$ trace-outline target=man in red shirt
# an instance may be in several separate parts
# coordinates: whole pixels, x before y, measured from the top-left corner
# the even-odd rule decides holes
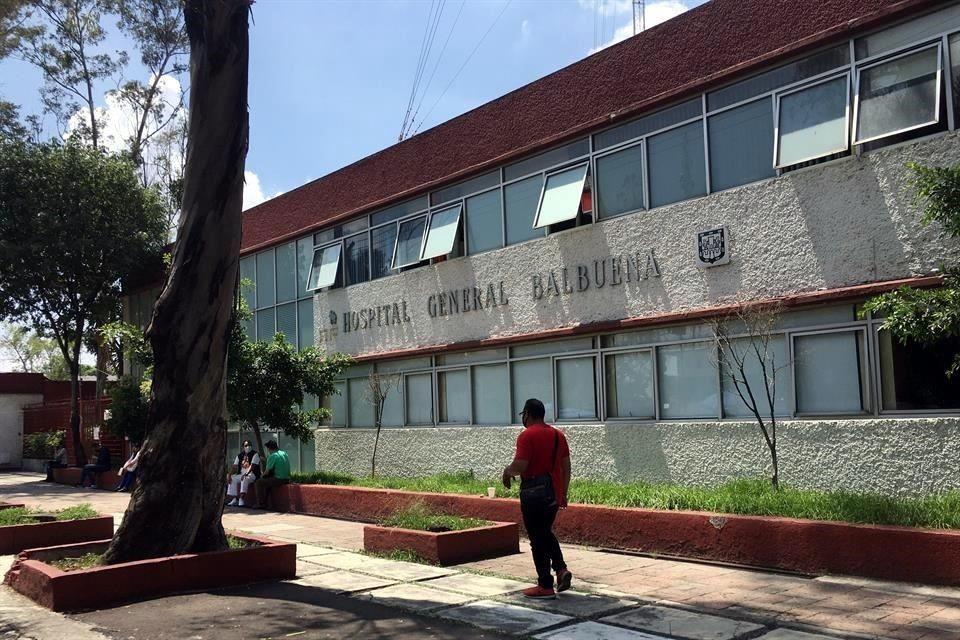
[[[572,576],[566,565],[557,539],[552,530],[558,510],[566,507],[571,468],[569,450],[564,433],[544,423],[545,409],[541,400],[528,398],[520,415],[525,428],[518,437],[514,461],[503,470],[502,482],[509,489],[513,477],[519,475],[521,479],[520,496],[522,514],[538,576],[538,584],[523,591],[524,596],[535,598],[556,598],[551,565],[557,576],[557,591],[564,591],[570,588]]]

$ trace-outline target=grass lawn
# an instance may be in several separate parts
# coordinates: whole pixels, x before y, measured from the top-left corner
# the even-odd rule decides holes
[[[480,519],[433,513],[423,503],[416,503],[407,508],[399,511],[392,516],[382,521],[382,526],[434,532],[456,531],[488,526],[490,522]]]
[[[634,483],[626,484],[588,480],[573,480],[569,493],[569,502],[624,507],[698,511],[748,515],[778,516],[795,518],[942,529],[960,529],[960,491],[922,498],[895,498],[878,495],[837,491],[813,491],[782,487],[779,492],[773,490],[766,479],[737,479],[716,487],[696,487],[667,484]],[[291,481],[306,484],[327,484],[396,489],[434,493],[486,495],[487,487],[496,487],[498,497],[518,497],[517,485],[508,491],[495,479],[479,479],[468,473],[436,475],[418,478],[370,477],[357,478],[328,472],[318,472],[310,474],[295,474]]]
[[[54,511],[47,511],[36,509],[22,508],[0,509],[0,526],[6,526],[38,523],[37,515],[51,515],[60,521],[77,520],[93,518],[100,515],[90,505],[82,504],[76,506]]]

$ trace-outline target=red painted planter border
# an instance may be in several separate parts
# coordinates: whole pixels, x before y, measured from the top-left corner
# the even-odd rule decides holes
[[[388,552],[399,550],[410,551],[431,562],[445,566],[519,553],[519,525],[511,522],[493,522],[488,526],[448,532],[432,532],[374,525],[364,526],[364,547],[365,551]]]
[[[296,544],[282,543],[246,534],[232,533],[235,537],[259,543],[257,547],[152,559],[69,572],[64,572],[44,562],[78,554],[105,550],[110,540],[29,550],[20,555],[4,580],[12,587],[41,605],[56,611],[75,611],[108,607],[133,600],[164,596],[175,593],[243,585],[259,581],[294,578],[296,573]]]
[[[0,501],[0,510],[15,508],[23,508],[25,504],[19,503],[11,503]]]
[[[83,469],[75,467],[65,467],[53,469],[54,481],[57,483],[72,486],[79,484]],[[119,481],[119,475],[117,470],[112,469],[95,475],[98,489],[111,490],[116,487]]]
[[[557,516],[555,531],[564,542],[777,569],[815,575],[842,574],[890,580],[960,586],[960,531],[923,529],[769,517],[610,507],[574,504]],[[518,500],[328,485],[288,485],[274,493],[280,510],[373,523],[418,501],[436,511],[492,521],[522,523]]]
[[[0,555],[16,554],[26,549],[55,546],[101,540],[112,537],[114,530],[114,519],[110,516],[101,516],[87,519],[16,525],[0,527]]]

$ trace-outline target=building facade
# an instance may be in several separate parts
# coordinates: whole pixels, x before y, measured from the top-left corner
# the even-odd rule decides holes
[[[720,362],[712,321],[738,302],[776,301],[781,306],[770,343],[782,478],[794,486],[918,494],[956,488],[960,477],[960,383],[943,376],[958,342],[928,347],[897,342],[860,306],[867,298],[902,285],[937,286],[939,268],[956,262],[959,245],[922,223],[910,189],[908,163],[943,166],[960,163],[960,3],[871,0],[809,4],[772,0],[715,0],[444,124],[246,212],[240,275],[255,284],[243,291],[254,314],[246,330],[255,339],[270,339],[278,330],[297,344],[350,354],[358,360],[325,403],[334,415],[309,445],[290,443],[301,468],[366,473],[377,420],[370,389],[373,371],[389,389],[381,417],[380,473],[403,475],[466,471],[492,477],[510,459],[524,399],[538,396],[570,439],[576,477],[705,484],[767,473],[768,455],[755,421]],[[758,359],[747,371],[754,386],[762,379]]]

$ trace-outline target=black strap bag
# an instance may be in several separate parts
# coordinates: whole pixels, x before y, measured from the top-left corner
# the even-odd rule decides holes
[[[531,478],[521,480],[520,493],[521,505],[544,508],[551,508],[557,505],[556,493],[551,474],[547,473],[535,476]],[[559,438],[558,432],[554,429],[554,443],[553,462],[551,466],[551,470],[556,468]]]

